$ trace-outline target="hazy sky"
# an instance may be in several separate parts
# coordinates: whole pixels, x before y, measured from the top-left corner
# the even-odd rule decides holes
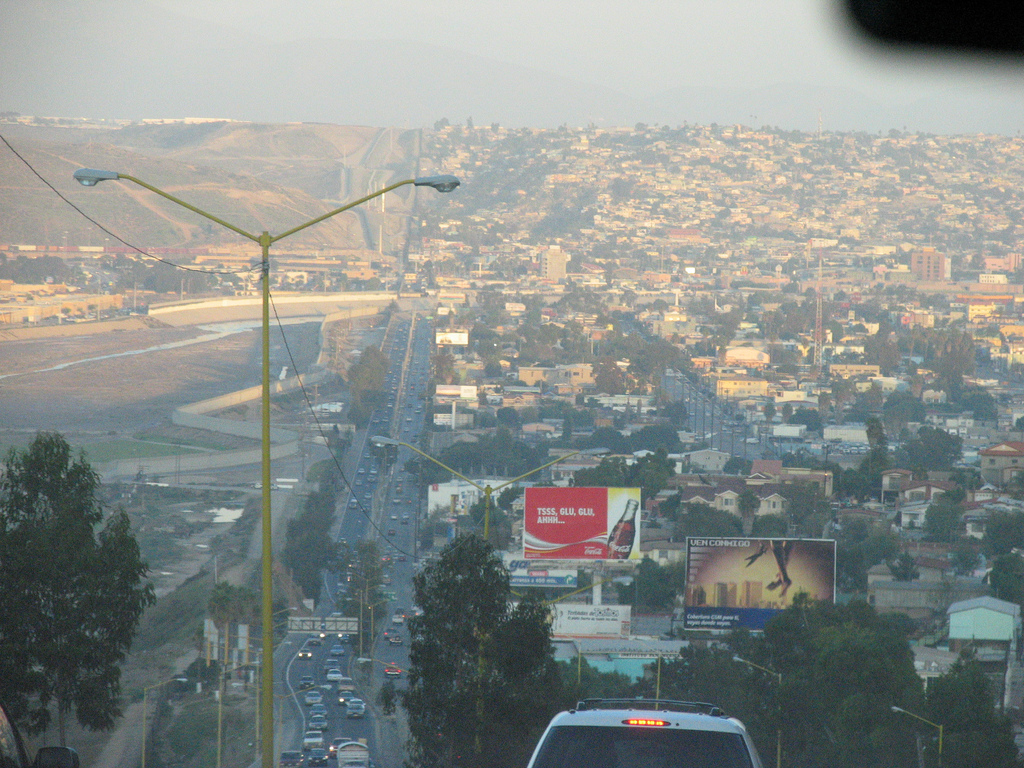
[[[372,0],[8,0],[0,5],[0,109],[28,114],[128,118],[197,115],[252,120],[311,120],[424,125],[442,117],[519,125],[698,121],[767,123],[806,129],[814,126],[820,110],[825,128],[915,127],[938,131],[1019,130],[1024,117],[1020,68],[909,56],[891,57],[853,37],[835,0],[527,0]]]

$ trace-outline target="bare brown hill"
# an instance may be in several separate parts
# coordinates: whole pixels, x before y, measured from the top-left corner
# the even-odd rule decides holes
[[[357,197],[397,179],[415,175],[419,152],[418,132],[315,124],[264,125],[247,123],[217,122],[193,124],[132,125],[113,130],[46,126],[35,133],[29,125],[4,133],[41,175],[80,208],[122,237],[148,247],[183,247],[238,242],[238,236],[129,183],[106,183],[87,190],[74,183],[70,175],[78,167],[106,168],[134,175],[249,231],[280,232],[327,211],[340,201]],[[4,221],[4,243],[105,245],[104,234],[56,196],[11,153],[0,151],[0,221]],[[341,215],[295,236],[289,244],[318,248],[373,248],[365,233],[374,233],[379,223],[379,208]],[[388,230],[408,211],[410,191],[404,188],[388,198]]]

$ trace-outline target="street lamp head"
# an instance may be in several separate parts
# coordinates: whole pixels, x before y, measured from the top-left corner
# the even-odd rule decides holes
[[[592,456],[605,455],[610,453],[610,449],[602,447],[600,448],[594,448],[581,450],[579,453],[581,455],[588,456]]]
[[[892,707],[891,705],[891,711],[896,712],[902,712],[906,711],[897,706],[893,705]]]
[[[442,193],[446,193],[450,192],[460,185],[459,179],[452,175],[433,175],[435,176],[420,177],[416,178],[413,182],[415,186],[428,186],[433,188]]]
[[[390,438],[382,436],[375,436],[371,438],[371,442],[375,445],[392,445],[397,446],[401,445],[400,441]]]
[[[73,177],[82,185],[88,187],[94,186],[99,182],[105,180],[115,180],[119,178],[119,173],[112,171],[82,168],[75,171]]]

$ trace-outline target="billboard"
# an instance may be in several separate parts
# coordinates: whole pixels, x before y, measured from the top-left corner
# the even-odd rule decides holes
[[[474,385],[437,385],[435,389],[435,398],[449,398],[464,399],[476,401],[478,398],[478,388]]]
[[[435,336],[435,345],[466,346],[469,344],[469,336],[468,331],[436,331]]]
[[[577,569],[557,569],[519,559],[511,559],[505,558],[505,565],[510,574],[510,587],[570,587],[574,589],[577,585],[578,573]]]
[[[624,638],[630,635],[631,607],[627,605],[602,605],[555,603],[553,607],[552,636],[558,638],[598,638],[607,637]]]
[[[615,560],[640,559],[640,488],[532,487],[525,491],[524,559],[563,560]]]
[[[687,574],[684,609],[684,629],[762,629],[770,618],[790,605],[797,594],[805,593],[815,600],[833,601],[835,594],[836,545],[834,540],[814,539],[768,539],[717,537],[687,537]]]

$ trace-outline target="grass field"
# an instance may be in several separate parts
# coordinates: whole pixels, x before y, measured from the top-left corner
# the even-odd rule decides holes
[[[185,447],[215,450],[230,450],[238,447],[237,440],[233,443],[233,438],[227,437],[223,438],[215,433],[197,432],[187,437],[169,433],[168,430],[150,430],[136,433],[133,438],[142,441],[151,441],[159,443],[168,443]]]
[[[95,443],[86,444],[82,446],[90,463],[101,463],[129,459],[138,459],[198,453],[199,451],[182,446],[164,445],[119,439]]]

